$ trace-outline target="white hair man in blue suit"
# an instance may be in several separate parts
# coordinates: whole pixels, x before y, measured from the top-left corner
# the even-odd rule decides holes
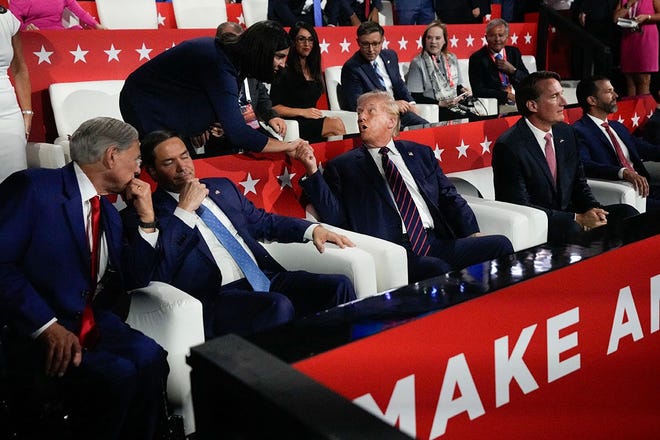
[[[0,305],[10,330],[6,346],[10,352],[7,357],[14,367],[45,369],[46,375],[60,388],[70,413],[70,423],[74,438],[105,439],[131,438],[150,439],[155,437],[164,409],[163,391],[168,372],[165,351],[151,339],[131,328],[112,310],[118,301],[125,299],[126,289],[144,286],[148,283],[156,258],[158,234],[148,184],[134,177],[140,171],[140,152],[137,132],[132,126],[116,119],[101,117],[84,122],[71,136],[70,146],[73,162],[59,169],[30,169],[14,173],[0,185]],[[125,231],[116,209],[104,195],[122,194],[137,212],[141,225]],[[30,355],[20,358],[11,355],[15,349]]]
[[[363,143],[361,147],[349,151],[328,162],[321,176],[313,150],[308,144],[298,148],[295,155],[306,167],[307,173],[300,183],[322,221],[393,242],[405,246],[408,256],[408,273],[410,283],[512,253],[512,245],[506,237],[498,235],[482,235],[473,212],[442,171],[430,147],[408,141],[392,140],[398,129],[399,115],[397,104],[385,91],[376,91],[361,95],[357,102],[358,124]]]

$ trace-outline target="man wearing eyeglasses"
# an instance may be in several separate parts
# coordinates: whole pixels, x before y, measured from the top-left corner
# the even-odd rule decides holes
[[[356,111],[357,98],[364,93],[378,90],[387,91],[395,100],[400,113],[401,128],[417,125],[428,124],[429,122],[417,114],[415,103],[400,74],[397,54],[392,50],[382,48],[384,36],[384,29],[377,23],[368,21],[363,23],[358,27],[357,34],[358,51],[343,65],[341,75],[341,89],[339,96],[343,100],[340,104],[342,109]]]

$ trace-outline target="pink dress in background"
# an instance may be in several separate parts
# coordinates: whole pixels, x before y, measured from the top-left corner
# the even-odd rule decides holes
[[[659,35],[657,25],[653,23],[651,24],[644,24],[640,26],[642,32],[632,32],[625,29],[622,32],[621,45],[621,69],[623,73],[634,73],[657,72],[659,69],[658,54],[659,48]],[[637,3],[629,8],[627,18],[633,18],[640,15],[651,15],[655,13],[653,5],[653,0],[638,0]]]
[[[14,15],[21,21],[21,30],[24,30],[28,24],[33,24],[40,30],[48,30],[65,29],[62,23],[62,16],[65,8],[67,8],[79,18],[81,24],[91,28],[95,28],[97,23],[90,14],[85,11],[75,0],[11,0],[9,8]],[[81,26],[74,26],[68,29],[81,29]]]

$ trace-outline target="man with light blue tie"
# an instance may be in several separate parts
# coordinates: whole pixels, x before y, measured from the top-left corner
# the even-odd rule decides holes
[[[194,164],[183,142],[175,133],[168,131],[157,131],[145,136],[141,145],[143,159],[147,171],[159,185],[153,196],[153,203],[159,222],[161,234],[161,258],[155,270],[153,279],[169,283],[199,299],[203,305],[205,336],[209,338],[228,333],[250,334],[285,323],[297,317],[305,316],[356,299],[352,283],[342,275],[326,275],[297,271],[285,271],[256,240],[265,239],[286,242],[301,242],[311,239],[321,253],[326,242],[332,242],[341,247],[353,245],[349,239],[305,220],[271,214],[257,208],[241,194],[233,183],[227,178],[196,179]]]
[[[346,61],[342,68],[340,102],[342,109],[355,111],[358,97],[367,92],[379,90],[388,92],[395,100],[400,113],[400,123],[402,128],[430,123],[417,114],[416,105],[400,74],[397,54],[392,50],[382,48],[384,37],[384,28],[375,22],[365,21],[357,28],[357,35],[358,51]]]

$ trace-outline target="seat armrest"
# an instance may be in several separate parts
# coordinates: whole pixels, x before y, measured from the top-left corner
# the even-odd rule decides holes
[[[182,411],[184,420],[184,426],[186,434],[194,432],[194,422],[190,378],[190,368],[186,363],[186,357],[189,353],[190,347],[204,343],[204,335],[202,305],[200,301],[188,294],[168,284],[160,282],[151,282],[148,286],[132,291],[131,296],[131,303],[127,320],[127,324],[152,338],[168,352],[167,358],[170,369],[167,385],[168,398],[173,405]]]
[[[612,181],[589,178],[587,182],[594,196],[598,202],[604,205],[624,203],[633,206],[641,213],[646,212],[646,198],[640,196],[634,188],[631,183],[624,181]]]
[[[346,110],[321,110],[324,117],[337,117],[341,119],[346,129],[346,134],[352,134],[359,133],[359,130],[357,120],[357,113]]]
[[[463,196],[476,216],[481,232],[485,234],[500,234],[505,236],[510,240],[515,251],[517,251],[541,244],[547,241],[548,222],[546,213],[535,208],[503,202],[483,199],[472,196]]]
[[[287,270],[303,270],[314,273],[325,274],[339,274],[344,275],[352,281],[358,299],[377,294],[376,271],[373,258],[364,250],[357,248],[346,248],[342,249],[331,243],[326,243],[325,250],[320,254],[312,242],[302,243],[289,243],[269,242],[263,244],[266,249],[273,257],[279,263]]]
[[[29,168],[60,168],[67,163],[62,145],[38,142],[27,142],[26,149],[27,163]]]
[[[425,119],[430,123],[435,123],[439,122],[439,109],[438,104],[416,104],[415,106],[417,109],[419,116]]]

